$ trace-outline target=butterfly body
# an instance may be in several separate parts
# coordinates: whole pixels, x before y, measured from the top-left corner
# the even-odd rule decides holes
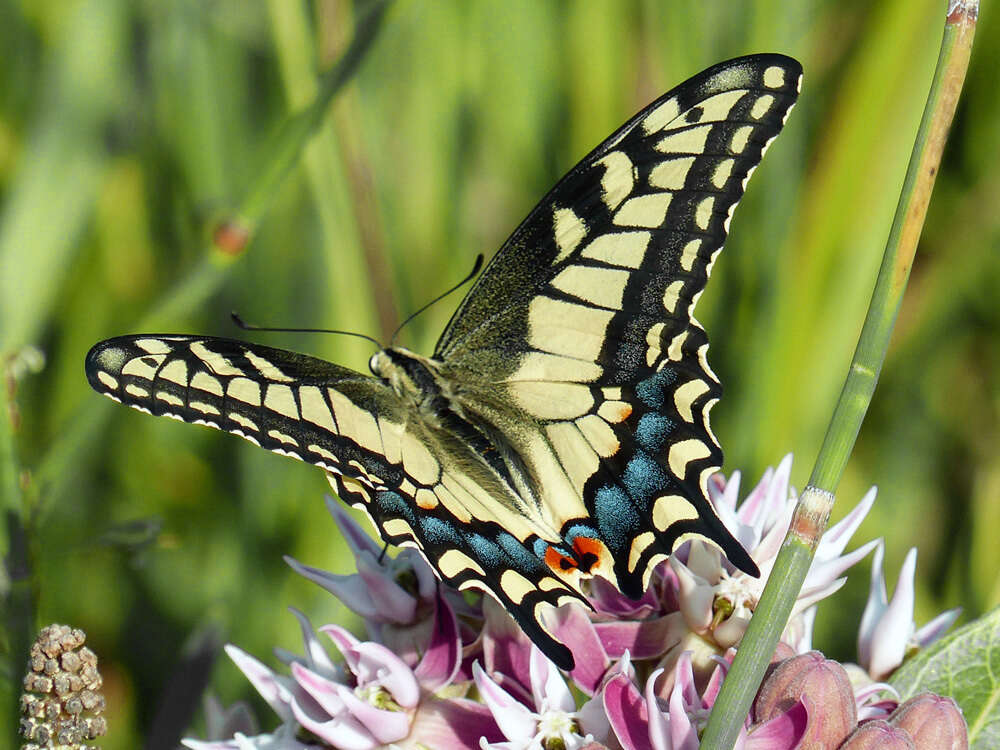
[[[687,538],[700,537],[721,547],[734,565],[756,576],[756,565],[714,513],[707,499],[707,479],[721,467],[722,452],[707,422],[722,389],[707,361],[707,335],[691,314],[728,230],[729,216],[768,143],[776,136],[797,94],[800,67],[780,55],[756,55],[715,65],[652,103],[592,151],[552,189],[505,243],[459,306],[429,358],[398,347],[383,348],[370,359],[371,377],[313,357],[228,339],[167,335],[124,336],[98,343],[87,356],[86,371],[95,390],[144,411],[222,429],[325,469],[340,498],[368,514],[386,542],[419,548],[444,581],[460,588],[480,588],[495,596],[546,654],[562,667],[572,667],[572,655],[546,629],[545,611],[569,601],[586,601],[583,579],[599,574],[633,599],[642,595],[654,566]]]

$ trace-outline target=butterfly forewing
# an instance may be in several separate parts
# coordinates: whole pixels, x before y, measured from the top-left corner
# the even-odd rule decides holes
[[[374,414],[383,413],[383,420],[403,420],[402,409],[389,389],[379,381],[325,361],[292,352],[220,338],[166,335],[121,336],[97,344],[87,356],[86,369],[91,385],[100,392],[127,405],[152,414],[200,424],[234,433],[260,446],[352,477],[368,472],[389,480],[399,474],[386,459]]]
[[[393,348],[376,356],[398,368],[373,378],[306,355],[226,339],[167,335],[124,336],[97,344],[87,357],[87,375],[95,390],[143,411],[218,428],[323,468],[343,500],[366,511],[387,542],[417,547],[447,583],[494,594],[539,647],[560,667],[573,667],[572,653],[548,632],[545,614],[554,605],[585,599],[581,579],[599,573],[632,598],[641,596],[654,564],[691,535],[711,540],[745,571],[756,573],[755,564],[713,513],[705,494],[708,476],[721,466],[722,454],[707,419],[722,390],[706,359],[707,337],[692,315],[745,184],[796,99],[801,68],[793,59],[760,54],[719,64],[682,84],[636,115],[579,163],[553,188],[505,243],[453,316],[430,360]],[[407,376],[420,387],[400,388]]]

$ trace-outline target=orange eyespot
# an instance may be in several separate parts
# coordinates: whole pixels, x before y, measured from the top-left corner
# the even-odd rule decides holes
[[[573,542],[573,556],[564,555],[551,545],[546,551],[545,562],[553,571],[563,573],[578,569],[581,573],[588,574],[594,566],[598,564],[602,555],[606,550],[604,544],[598,539],[586,537],[577,537]]]
[[[577,568],[577,562],[572,558],[562,554],[552,546],[548,546],[545,555],[545,561],[549,568],[558,573],[563,573]]]
[[[585,573],[589,572],[594,565],[599,562],[601,555],[605,548],[604,544],[600,540],[586,537],[577,537],[573,543],[573,547],[579,561],[577,564],[581,571]]]

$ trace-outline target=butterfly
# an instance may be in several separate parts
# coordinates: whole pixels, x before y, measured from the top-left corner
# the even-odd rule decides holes
[[[760,54],[716,64],[652,102],[594,149],[552,188],[498,251],[456,310],[429,358],[400,347],[381,348],[369,361],[370,376],[310,356],[242,341],[204,336],[143,334],[112,338],[95,345],[86,357],[86,375],[96,391],[139,410],[224,430],[270,450],[322,467],[341,500],[366,512],[386,543],[416,547],[448,585],[484,590],[499,600],[533,642],[561,669],[574,667],[572,651],[553,637],[545,621],[551,607],[586,600],[584,580],[599,574],[632,599],[642,596],[654,567],[684,541],[697,537],[720,547],[735,567],[759,576],[756,564],[715,514],[707,498],[707,479],[722,466],[722,451],[708,423],[722,389],[706,358],[707,335],[691,314],[726,237],[731,214],[769,143],[776,137],[798,95],[801,66],[784,55]]]

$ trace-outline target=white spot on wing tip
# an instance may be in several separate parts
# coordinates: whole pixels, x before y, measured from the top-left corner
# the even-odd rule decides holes
[[[99,370],[96,375],[97,379],[108,388],[113,390],[117,390],[119,386],[117,379],[116,379],[108,373],[102,370]]]
[[[770,66],[764,71],[763,78],[763,82],[766,87],[775,89],[780,88],[785,84],[785,70],[779,66]]]

